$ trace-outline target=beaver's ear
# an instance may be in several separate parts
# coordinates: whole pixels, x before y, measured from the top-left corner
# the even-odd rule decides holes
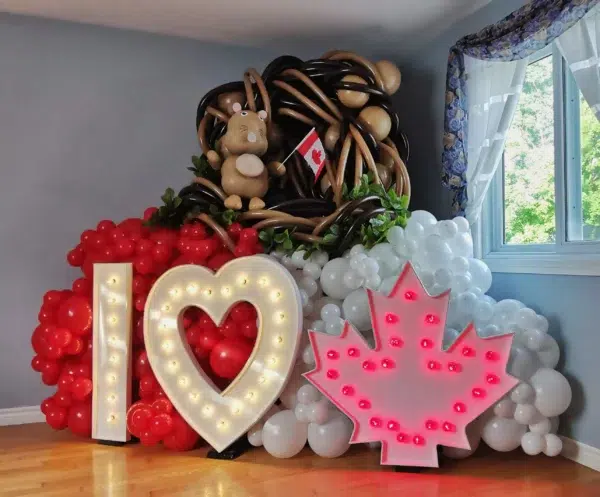
[[[235,102],[234,104],[233,102],[232,109],[234,113],[236,113],[240,112],[242,109],[242,107],[240,103],[239,102]]]
[[[266,111],[265,110],[261,110],[258,112],[258,116],[262,121],[266,120],[268,115]]]

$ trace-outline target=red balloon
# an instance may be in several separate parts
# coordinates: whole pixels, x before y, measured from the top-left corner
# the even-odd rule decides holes
[[[51,346],[58,347],[67,347],[73,338],[72,333],[68,329],[64,328],[55,328],[49,335],[46,339]]]
[[[174,408],[170,400],[166,398],[159,398],[154,401],[151,405],[151,407],[154,411],[158,413],[162,413],[171,414]]]
[[[258,241],[258,231],[253,228],[246,228],[240,231],[239,243],[249,246],[256,244]]]
[[[221,251],[216,253],[209,259],[207,263],[207,267],[212,270],[215,271],[221,268],[225,264],[230,261],[234,259],[234,255],[228,251]]]
[[[148,208],[144,210],[143,217],[144,221],[146,221],[150,220],[153,215],[158,211],[158,208],[156,207],[148,207]]]
[[[192,346],[197,346],[200,341],[202,337],[202,329],[197,325],[191,325],[186,331],[186,339],[188,343]]]
[[[61,407],[66,408],[70,407],[72,403],[72,398],[71,396],[68,392],[60,391],[54,395],[54,401],[57,406]]]
[[[79,377],[75,379],[71,389],[73,399],[77,401],[82,401],[86,399],[92,392],[93,386],[92,381],[87,378]]]
[[[256,321],[257,320],[253,319],[245,322],[240,325],[241,332],[244,337],[254,340],[257,336],[258,330]]]
[[[92,373],[91,369],[90,364],[80,362],[80,363],[76,364],[74,368],[74,375],[79,378],[84,378],[91,379]]]
[[[98,223],[97,227],[97,231],[101,233],[104,233],[111,232],[116,226],[114,222],[110,220],[103,220]]]
[[[43,367],[44,362],[45,360],[41,357],[39,355],[35,355],[32,359],[31,364],[32,369],[37,372],[41,372]]]
[[[120,227],[116,227],[111,230],[110,231],[108,235],[110,240],[114,243],[118,243],[117,242],[126,238],[126,234],[124,230]]]
[[[150,426],[150,431],[156,436],[160,439],[169,434],[173,428],[173,421],[170,415],[166,413],[159,413],[153,417]]]
[[[70,408],[68,416],[68,428],[75,434],[84,437],[91,437],[91,423],[92,419],[91,402],[86,403],[81,403],[75,404]]]
[[[220,331],[222,335],[228,338],[233,338],[241,336],[241,330],[236,322],[232,318],[228,317],[220,328]]]
[[[171,252],[172,252],[170,247],[164,244],[160,244],[155,246],[152,250],[152,256],[155,261],[160,264],[164,264],[168,262],[171,256]]]
[[[43,299],[43,305],[47,306],[51,308],[56,306],[62,301],[63,295],[61,291],[57,290],[50,290],[44,294]]]
[[[41,408],[41,412],[46,416],[51,407],[55,405],[54,398],[52,397],[48,397],[42,401],[40,408]]]
[[[152,273],[155,267],[155,263],[151,256],[147,255],[139,255],[133,260],[135,270],[141,274],[148,274]]]
[[[252,319],[256,319],[257,315],[255,308],[250,304],[246,302],[241,302],[232,308],[230,313],[230,317],[237,323],[243,323]]]
[[[152,375],[152,371],[146,351],[142,349],[137,355],[135,359],[134,366],[134,374],[136,378],[141,378],[147,375]]]
[[[56,360],[61,358],[64,354],[63,348],[54,346],[46,339],[45,342],[46,343],[45,348],[42,354],[45,358],[52,360]]]
[[[115,248],[115,252],[118,257],[122,259],[129,258],[134,254],[135,250],[135,242],[128,238],[119,239],[116,243]]]
[[[133,435],[140,438],[143,431],[148,430],[150,425],[150,422],[153,416],[153,411],[147,404],[139,400],[130,407],[127,413],[127,430]]]
[[[227,232],[231,238],[235,241],[237,241],[238,240],[243,229],[242,225],[238,222],[234,222],[227,228]]]
[[[221,341],[222,337],[218,331],[215,325],[211,322],[212,326],[206,327],[200,327],[201,331],[200,335],[196,344],[198,348],[208,353]]]
[[[216,345],[212,350],[210,356],[210,365],[215,374],[221,378],[230,379],[234,379],[242,369],[250,356],[252,352],[252,348],[244,339],[230,338],[225,338]]]
[[[61,365],[58,361],[48,360],[43,363],[41,374],[42,372],[42,380],[44,384],[49,385],[55,385],[60,377],[61,369]]]
[[[207,235],[207,231],[204,225],[200,223],[198,223],[190,225],[189,232],[189,237],[193,240],[200,240],[205,239]]]
[[[156,379],[153,374],[143,375],[140,380],[139,390],[140,398],[145,399],[152,398],[155,394],[159,387],[158,383]]]
[[[38,315],[38,319],[41,324],[49,324],[53,322],[55,318],[55,314],[54,309],[50,306],[46,305],[42,305]]]
[[[73,337],[71,341],[68,346],[64,349],[65,353],[69,355],[77,355],[84,351],[84,342],[82,338],[78,337]]]
[[[85,257],[85,251],[81,245],[78,245],[67,253],[67,261],[71,266],[76,267],[80,267],[84,263]]]
[[[137,242],[136,247],[136,253],[142,255],[153,253],[152,252],[155,244],[150,240],[146,239],[142,239]]]
[[[81,234],[80,241],[83,246],[88,246],[91,238],[97,233],[93,230],[86,230]]]
[[[46,422],[53,428],[57,430],[61,430],[67,427],[67,409],[60,407],[56,405],[51,405],[46,407]]]
[[[143,312],[145,308],[145,304],[147,299],[147,295],[143,294],[142,294],[135,296],[134,302],[134,306],[137,311],[142,312]]]
[[[147,446],[152,446],[158,444],[160,441],[160,437],[156,435],[150,430],[148,429],[149,430],[144,430],[140,435],[140,441],[142,445]]]
[[[76,295],[80,295],[86,297],[91,297],[92,293],[92,285],[91,281],[84,277],[82,277],[75,280],[72,285],[72,290]]]
[[[70,392],[73,384],[75,380],[75,376],[74,375],[63,372],[60,376],[57,383],[58,391]]]
[[[63,302],[58,309],[57,316],[57,321],[60,326],[66,328],[75,333],[82,335],[87,333],[91,330],[92,322],[92,308],[89,300],[79,295],[73,295]]]
[[[173,419],[173,429],[171,433],[164,438],[163,442],[166,447],[172,450],[181,451],[185,451],[193,449],[198,442],[199,438],[198,434],[181,418],[181,416],[175,413],[172,417]]]

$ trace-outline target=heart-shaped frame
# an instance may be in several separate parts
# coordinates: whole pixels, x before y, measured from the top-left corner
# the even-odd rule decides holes
[[[215,273],[201,266],[191,265],[178,266],[164,273],[156,282],[148,296],[145,308],[144,335],[147,354],[155,376],[168,397],[188,424],[217,451],[222,451],[247,431],[275,402],[284,388],[294,364],[299,346],[303,315],[299,291],[293,277],[283,266],[266,256],[259,255],[232,260]],[[203,309],[215,323],[221,323],[232,306],[241,301],[247,301],[256,307],[259,319],[258,334],[253,352],[242,371],[223,392],[219,392],[205,373],[192,358],[193,354],[185,339],[182,318],[183,311],[192,305]]]

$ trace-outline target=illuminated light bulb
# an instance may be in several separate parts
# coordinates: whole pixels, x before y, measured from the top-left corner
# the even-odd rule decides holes
[[[389,341],[390,346],[398,348],[402,347],[404,343],[402,339],[398,337],[391,337]]]
[[[167,369],[172,373],[174,373],[178,371],[179,367],[179,362],[176,360],[172,360],[174,361],[169,361],[167,364]]]
[[[227,429],[228,427],[228,422],[225,420],[220,420],[217,425],[218,429],[223,430]]]
[[[199,392],[194,391],[189,394],[189,398],[192,402],[196,403],[200,400],[201,396]]]
[[[350,396],[354,395],[355,391],[353,387],[349,385],[346,385],[342,387],[342,394],[346,396]]]
[[[500,382],[500,378],[496,375],[491,373],[487,375],[486,376],[486,382],[490,384],[497,384]]]
[[[485,355],[485,358],[490,361],[495,361],[499,360],[500,357],[499,354],[494,351],[487,351]]]
[[[107,422],[111,423],[115,423],[117,419],[117,416],[114,414],[110,414],[107,418]]]
[[[366,371],[374,371],[376,368],[376,366],[374,362],[369,360],[367,360],[362,363],[362,368]]]
[[[282,296],[281,292],[278,290],[274,290],[271,294],[271,296],[270,297],[273,302],[275,302],[279,301]]]
[[[251,401],[255,400],[257,396],[256,396],[255,392],[251,391],[248,391],[245,397],[246,399]]]
[[[173,298],[177,298],[180,296],[181,292],[179,288],[173,288],[167,293]]]
[[[334,369],[329,369],[326,374],[327,378],[336,380],[335,379],[339,378],[339,373],[338,371]]]
[[[358,349],[354,347],[350,347],[347,351],[347,355],[350,357],[359,357],[360,353],[359,349]]]
[[[107,381],[112,384],[116,382],[117,381],[117,377],[116,374],[112,373],[109,373],[107,376]]]
[[[475,357],[476,354],[474,349],[470,347],[466,346],[462,348],[462,355],[466,357]]]
[[[247,285],[249,282],[248,276],[246,275],[240,275],[237,280],[239,285],[243,287]]]
[[[431,314],[427,314],[425,318],[425,322],[429,324],[438,324],[440,321],[439,317],[437,315]]]
[[[203,295],[208,298],[212,297],[213,293],[213,290],[211,288],[207,288],[203,290]]]
[[[365,399],[361,399],[358,403],[359,408],[364,409],[370,409],[371,407],[371,402]]]
[[[427,430],[429,430],[433,431],[438,429],[439,425],[435,420],[428,420],[425,422],[425,426]]]
[[[449,362],[447,366],[449,371],[458,373],[462,371],[462,367],[459,363],[453,362]]]
[[[211,417],[214,411],[214,407],[211,405],[207,405],[202,408],[203,415],[206,417]]]
[[[284,340],[282,336],[276,336],[274,339],[274,344],[278,346],[282,345]]]
[[[113,286],[117,284],[118,284],[119,280],[117,276],[114,276],[110,278],[109,279],[107,282],[108,285]]]
[[[433,371],[435,370],[439,370],[441,369],[441,365],[439,362],[432,360],[430,361],[428,361],[427,366],[428,369]]]
[[[185,377],[186,376],[182,376],[178,378],[178,385],[181,387],[187,387],[189,383],[189,378]]]
[[[171,309],[171,305],[167,303],[162,306],[161,309],[164,312],[169,312]]]
[[[400,427],[399,423],[393,420],[390,420],[387,424],[387,429],[391,431],[395,431],[399,429]]]
[[[386,322],[390,324],[394,324],[398,322],[399,320],[398,316],[395,314],[390,312],[386,314],[385,318]]]
[[[266,382],[266,378],[264,376],[260,376],[258,379],[258,383],[260,384],[264,384]]]
[[[429,339],[426,338],[421,340],[421,347],[425,349],[428,349],[433,347],[433,341]]]
[[[405,299],[409,301],[413,301],[416,300],[417,296],[415,292],[411,291],[406,291],[404,294]]]
[[[108,318],[108,322],[111,326],[115,326],[118,322],[118,317],[113,315]]]
[[[456,431],[456,427],[455,425],[447,421],[443,423],[443,429],[446,433],[447,432],[451,433]]]
[[[117,396],[115,394],[111,394],[107,396],[107,401],[110,403],[115,403],[117,399]]]
[[[174,348],[174,344],[173,341],[169,340],[164,340],[161,346],[161,348],[164,352],[168,354],[172,352]]]
[[[467,409],[467,408],[465,404],[461,402],[458,402],[454,404],[453,408],[455,412],[460,413],[465,413]]]
[[[111,362],[111,364],[116,365],[119,363],[119,356],[112,354],[109,358],[109,362]]]
[[[236,416],[241,414],[242,410],[242,408],[241,404],[236,404],[231,407],[231,413]]]
[[[199,288],[197,284],[193,283],[190,283],[186,288],[187,292],[191,295],[195,295],[198,291]]]
[[[112,305],[116,304],[117,302],[117,298],[115,297],[111,297],[108,299],[108,303]]]
[[[222,288],[221,291],[222,296],[227,297],[229,297],[231,294],[231,288],[227,286],[226,286]]]
[[[263,288],[268,286],[269,284],[269,280],[267,277],[263,277],[258,280],[258,282],[259,286],[263,287]]]
[[[386,358],[381,361],[381,366],[385,369],[391,369],[395,367],[395,363],[393,360],[389,359]]]
[[[413,443],[420,446],[425,445],[425,438],[419,435],[415,435],[413,438]]]
[[[327,357],[330,359],[334,360],[339,358],[339,355],[337,351],[333,350],[329,350],[327,353]]]
[[[270,357],[268,361],[271,366],[275,366],[278,362],[278,361],[277,357],[273,356],[271,357]]]
[[[480,388],[475,388],[472,390],[472,394],[474,398],[479,398],[477,399],[483,398],[486,396],[486,392],[484,389]]]
[[[376,417],[371,417],[373,418],[370,418],[369,422],[372,427],[377,428],[381,427],[382,423],[382,421],[380,418]]]
[[[281,311],[279,311],[275,313],[274,317],[274,321],[279,324],[283,323],[285,320],[285,313]]]
[[[407,434],[403,433],[399,433],[396,437],[396,440],[401,443],[407,443],[409,442],[409,438]]]
[[[118,342],[118,337],[114,335],[113,335],[108,338],[108,343],[113,346],[116,346]]]

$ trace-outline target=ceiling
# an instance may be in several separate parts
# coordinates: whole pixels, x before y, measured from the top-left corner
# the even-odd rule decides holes
[[[179,36],[215,42],[272,48],[279,51],[281,47],[316,44],[357,49],[363,44],[379,46],[394,46],[400,52],[405,45],[415,46],[431,39],[450,25],[488,3],[489,0],[185,0],[0,0],[0,11],[23,14]]]

